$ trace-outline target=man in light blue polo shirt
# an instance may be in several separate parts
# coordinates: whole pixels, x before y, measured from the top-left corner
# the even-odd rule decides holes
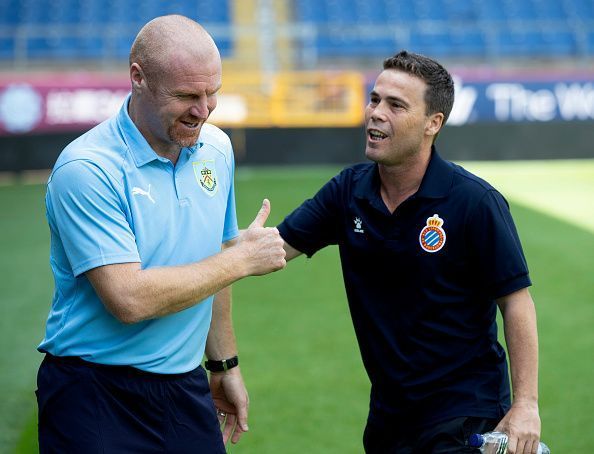
[[[239,369],[230,311],[230,285],[243,277],[268,273],[285,267],[283,242],[276,229],[263,227],[271,206],[266,200],[251,226],[239,236],[236,218],[233,181],[234,161],[230,140],[221,130],[204,122],[216,105],[216,95],[221,85],[221,59],[212,38],[196,22],[181,16],[164,16],[147,23],[138,34],[130,53],[131,92],[118,114],[72,142],[61,154],[50,177],[46,196],[47,216],[51,234],[50,262],[55,279],[55,290],[44,337],[38,349],[46,354],[38,375],[39,432],[40,452],[223,452],[228,437],[235,443],[247,428],[248,397]],[[200,363],[205,351],[211,373],[210,386]]]

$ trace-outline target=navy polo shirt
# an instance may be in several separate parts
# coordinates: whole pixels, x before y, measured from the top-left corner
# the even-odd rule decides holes
[[[390,214],[381,198],[378,168],[374,163],[358,164],[347,168],[333,178],[311,199],[307,200],[277,227],[286,242],[309,257],[327,245],[338,244],[349,305],[363,361],[372,384],[370,418],[387,415],[411,426],[423,425],[458,416],[502,417],[511,403],[505,352],[497,340],[496,309],[495,299],[531,285],[526,262],[507,202],[492,186],[459,166],[442,159],[434,149],[419,190]]]

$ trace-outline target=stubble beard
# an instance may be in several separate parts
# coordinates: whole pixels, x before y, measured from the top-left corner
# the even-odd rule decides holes
[[[168,136],[171,141],[177,145],[182,148],[190,147],[194,146],[197,142],[201,131],[201,126],[194,131],[188,131],[182,132],[174,125],[169,126],[168,132]]]

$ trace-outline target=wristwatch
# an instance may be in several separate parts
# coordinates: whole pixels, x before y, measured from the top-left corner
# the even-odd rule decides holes
[[[209,360],[205,361],[205,368],[212,372],[221,372],[226,371],[235,367],[239,365],[238,355],[237,355],[230,358],[222,360]]]

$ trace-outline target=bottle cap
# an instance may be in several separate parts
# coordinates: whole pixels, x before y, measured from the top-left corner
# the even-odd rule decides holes
[[[477,448],[482,447],[484,442],[484,438],[483,435],[479,434],[474,434],[470,436],[469,441],[469,446],[472,447]]]

